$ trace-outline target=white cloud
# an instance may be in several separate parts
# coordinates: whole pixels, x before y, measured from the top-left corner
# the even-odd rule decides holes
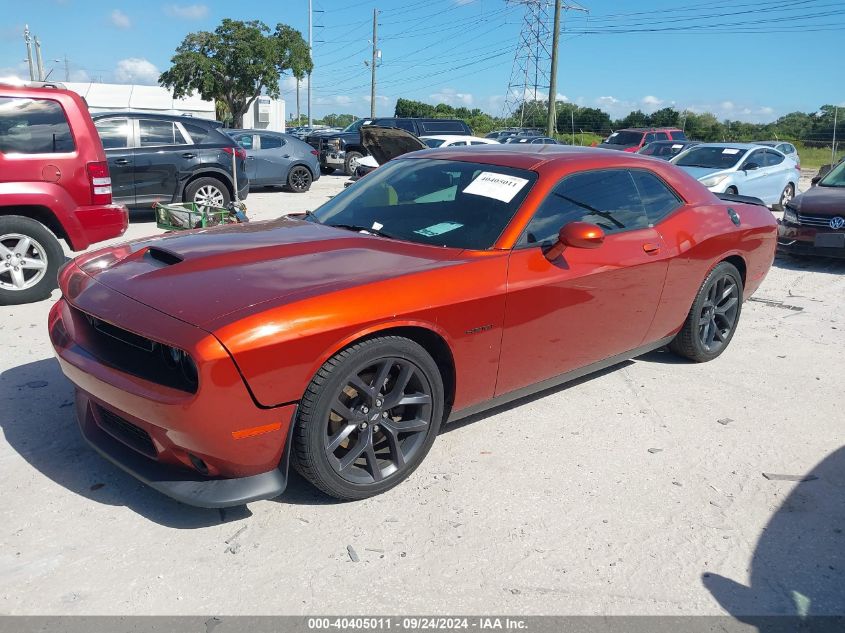
[[[78,69],[74,70],[71,70],[69,74],[69,81],[73,82],[84,83],[90,82],[91,80],[89,73],[82,69]]]
[[[647,95],[641,99],[641,103],[643,107],[646,112],[652,112],[658,109],[663,105],[664,101],[655,96],[651,95]]]
[[[556,93],[556,101],[570,102],[570,98],[565,95],[560,93]]]
[[[114,72],[114,81],[118,83],[128,84],[157,85],[160,72],[156,66],[144,58],[128,58],[119,61]]]
[[[131,27],[131,20],[125,13],[118,9],[114,9],[111,13],[110,18],[112,25],[118,28],[123,29],[127,29]]]
[[[171,4],[164,7],[165,13],[172,17],[190,20],[199,20],[205,18],[208,14],[208,6],[203,4],[193,4],[189,5]]]
[[[443,103],[454,106],[472,106],[474,98],[472,94],[468,93],[460,93],[452,88],[442,88],[440,91],[429,95],[429,99],[437,103]]]

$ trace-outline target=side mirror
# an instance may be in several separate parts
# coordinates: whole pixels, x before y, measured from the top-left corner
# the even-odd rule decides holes
[[[549,261],[556,259],[567,247],[577,248],[592,249],[600,247],[603,243],[605,236],[604,231],[598,226],[594,224],[585,222],[570,222],[559,230],[558,237],[558,241],[544,254]]]
[[[759,168],[758,164],[757,164],[753,162],[749,162],[744,165],[743,168],[744,171],[748,171],[755,170]]]

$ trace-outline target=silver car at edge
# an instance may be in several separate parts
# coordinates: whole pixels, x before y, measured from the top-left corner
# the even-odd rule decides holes
[[[309,190],[312,182],[320,178],[318,154],[310,145],[291,135],[272,131],[258,130],[224,129],[247,153],[246,168],[250,186],[285,186],[295,193],[303,193]]]
[[[686,171],[714,193],[725,193],[756,197],[769,206],[779,203],[783,206],[796,195],[800,172],[795,161],[773,148],[747,143],[704,143],[687,149],[673,158],[671,162]]]

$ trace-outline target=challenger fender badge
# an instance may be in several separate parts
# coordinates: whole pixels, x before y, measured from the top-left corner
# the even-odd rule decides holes
[[[732,208],[728,207],[727,212],[731,220],[736,226],[740,226],[740,220],[739,216],[736,211]]]

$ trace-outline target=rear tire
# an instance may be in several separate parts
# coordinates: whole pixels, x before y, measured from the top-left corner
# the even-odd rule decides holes
[[[227,187],[224,183],[216,178],[210,177],[201,177],[189,184],[185,191],[185,200],[189,202],[193,202],[202,207],[210,206],[222,208],[226,208],[231,200],[231,196]]]
[[[793,183],[788,183],[781,195],[780,201],[780,205],[784,207],[793,199],[795,193],[795,189]]]
[[[301,165],[296,165],[290,169],[287,179],[288,188],[295,193],[304,193],[309,190],[313,180],[313,177],[310,170],[306,167]]]
[[[738,191],[737,187],[733,186],[731,186],[726,189],[725,193],[731,195],[738,195]]]
[[[53,233],[38,221],[22,216],[1,216],[0,221],[0,305],[14,305],[28,303],[45,299],[57,286],[57,271],[65,259],[61,245]]]
[[[741,276],[737,268],[728,262],[720,262],[707,276],[699,290],[682,328],[668,346],[672,351],[695,362],[706,362],[719,356],[728,346],[738,325],[742,304],[743,289]]]
[[[342,500],[361,499],[382,493],[402,482],[419,466],[431,447],[439,430],[443,414],[444,393],[441,375],[435,362],[425,349],[413,341],[398,336],[387,336],[366,340],[350,346],[329,359],[314,376],[300,402],[293,438],[295,466],[302,475],[326,494]]]

